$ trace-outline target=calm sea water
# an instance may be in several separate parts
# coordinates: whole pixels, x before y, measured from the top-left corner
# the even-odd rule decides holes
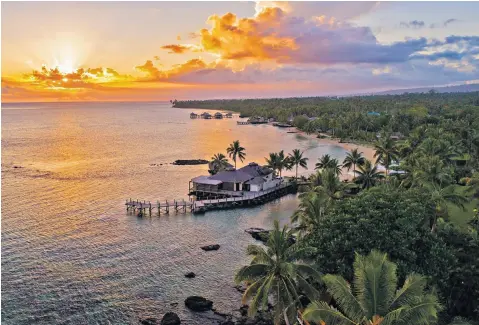
[[[215,153],[224,152],[229,143],[237,138],[246,149],[247,160],[262,163],[269,152],[299,148],[310,158],[311,171],[314,161],[325,152],[342,159],[346,153],[344,149],[266,125],[237,126],[237,118],[218,120],[189,120],[191,110],[174,109],[165,103],[55,103],[2,105],[2,324],[137,324],[139,317],[160,317],[167,311],[177,312],[185,324],[215,324],[213,315],[192,313],[185,309],[183,301],[188,295],[201,295],[211,299],[218,310],[227,312],[240,306],[240,295],[233,287],[233,272],[249,261],[244,253],[247,245],[255,242],[244,230],[250,227],[270,227],[275,218],[285,224],[297,205],[297,198],[292,195],[260,207],[210,212],[203,215],[184,214],[141,218],[126,214],[124,204],[127,197],[149,200],[187,198],[188,182],[192,177],[207,173],[207,165],[177,166],[169,164],[177,159],[203,158],[208,159]],[[199,246],[220,243],[221,249],[215,252],[203,252]],[[185,279],[184,272],[196,272],[197,278]]]

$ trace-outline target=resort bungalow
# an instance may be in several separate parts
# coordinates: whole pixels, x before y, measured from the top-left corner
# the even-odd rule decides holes
[[[266,167],[261,166],[253,162],[239,169],[230,168],[211,176],[200,176],[193,178],[190,182],[190,194],[193,194],[197,196],[206,196],[210,194],[229,196],[241,196],[243,191],[256,192],[267,190],[281,184],[282,178],[275,178],[272,170]]]
[[[228,118],[232,118],[233,114],[230,112],[229,112],[225,114],[225,117]]]
[[[218,112],[214,114],[214,118],[217,119],[222,119],[223,118],[223,114],[219,112]]]
[[[190,118],[193,119],[194,119],[198,118],[198,114],[197,114],[193,112],[190,114]]]
[[[201,117],[205,119],[211,119],[212,117],[212,115],[207,112],[205,112],[201,114]]]

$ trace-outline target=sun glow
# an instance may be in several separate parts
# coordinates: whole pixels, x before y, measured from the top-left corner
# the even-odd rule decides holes
[[[60,60],[55,60],[55,62],[56,62],[54,66],[57,67],[60,72],[66,74],[75,72],[78,69],[75,64],[74,64],[72,59],[65,59],[67,60],[58,61]]]

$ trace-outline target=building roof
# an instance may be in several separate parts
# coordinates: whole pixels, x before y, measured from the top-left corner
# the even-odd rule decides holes
[[[248,174],[252,176],[250,178],[267,175],[271,173],[272,171],[267,168],[262,167],[255,163],[251,163],[239,169],[239,171],[240,171]]]
[[[191,181],[195,183],[198,183],[210,185],[218,185],[222,183],[222,181],[221,180],[211,179],[210,177],[206,176],[200,176],[193,178]]]
[[[198,183],[204,184],[215,185],[219,184],[223,182],[229,182],[240,183],[249,181],[258,178],[258,179],[253,182],[259,182],[259,178],[264,182],[261,177],[271,174],[272,170],[266,167],[262,167],[255,163],[251,163],[237,170],[228,170],[219,172],[212,176],[200,176],[192,179],[193,182]],[[252,184],[260,184],[258,183],[249,183]]]
[[[219,172],[216,174],[212,176],[210,176],[210,179],[218,180],[222,182],[233,182],[237,183],[244,182],[253,178],[250,174],[243,172],[239,170],[236,170],[232,171],[225,171]]]
[[[247,183],[245,184],[256,185],[263,184],[265,181],[262,177],[258,176],[259,177],[256,177],[244,183]]]

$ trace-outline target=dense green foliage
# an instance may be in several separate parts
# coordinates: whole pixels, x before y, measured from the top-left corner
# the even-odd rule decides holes
[[[399,132],[407,136],[415,127],[426,124],[443,125],[448,129],[462,132],[467,145],[471,144],[474,131],[479,129],[479,122],[477,108],[479,104],[479,91],[470,93],[437,93],[369,96],[345,97],[313,97],[289,98],[255,99],[189,101],[176,101],[173,106],[181,108],[200,108],[229,110],[239,112],[244,116],[262,116],[284,122],[290,120],[297,126],[312,133],[320,130],[341,138],[371,141],[376,140],[376,133],[385,130],[389,132]],[[318,119],[306,121],[305,117],[301,118],[294,118],[303,115]],[[367,113],[379,113],[379,116],[372,114]]]
[[[429,219],[433,209],[433,203],[428,195],[418,190],[399,190],[365,191],[350,199],[338,201],[333,209],[325,216],[314,230],[305,239],[305,244],[316,249],[312,257],[316,259],[324,273],[340,274],[350,281],[353,277],[353,264],[355,253],[367,254],[374,248],[388,253],[391,259],[398,264],[398,275],[400,279],[404,280],[406,274],[414,272],[431,276],[435,282],[444,281],[448,276],[448,265],[454,261],[454,257],[447,248],[445,243],[438,241],[436,235],[429,230]]]
[[[343,283],[343,293],[358,297],[358,287],[355,283],[355,259],[357,254],[367,255],[375,249],[385,253],[397,267],[397,284],[407,281],[408,274],[420,274],[424,276],[427,289],[435,291],[442,307],[437,322],[434,316],[439,309],[429,310],[432,317],[424,317],[427,313],[402,323],[435,325],[440,324],[460,324],[463,318],[473,323],[479,319],[479,192],[479,92],[462,94],[407,94],[396,96],[379,96],[340,98],[301,98],[178,103],[182,105],[207,105],[204,107],[236,110],[245,115],[254,114],[292,123],[297,127],[309,133],[327,134],[344,140],[366,141],[374,145],[375,153],[373,162],[364,158],[358,150],[352,150],[342,163],[326,154],[314,163],[316,171],[309,177],[300,197],[300,206],[290,219],[298,232],[298,245],[303,248],[307,258],[314,260],[318,271],[330,274],[327,279]],[[334,299],[330,301],[319,301],[312,305],[315,321],[327,321],[327,325],[336,324],[334,317],[342,315],[354,319],[351,324],[401,324],[399,319],[387,319],[388,310],[373,314],[366,308],[362,308],[363,315],[353,311],[356,301],[342,299],[335,290],[333,282],[324,280]],[[402,288],[389,282],[385,275],[378,283],[381,288],[390,287],[390,293]],[[355,177],[349,182],[340,181],[343,169],[353,169]],[[292,167],[289,158],[272,153],[269,161],[286,160],[287,169]],[[370,272],[380,263],[376,261],[367,267]],[[351,291],[346,281],[353,282]],[[299,316],[302,311],[301,306],[297,304]]]

